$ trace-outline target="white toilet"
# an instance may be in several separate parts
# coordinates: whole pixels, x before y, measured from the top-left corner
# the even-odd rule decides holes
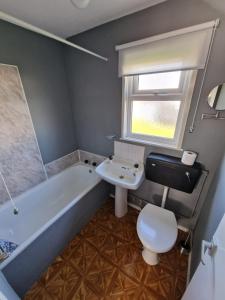
[[[178,232],[176,219],[174,213],[161,207],[156,206],[151,204],[147,204],[142,210],[138,216],[137,225],[137,231],[139,238],[143,245],[143,249],[142,254],[143,258],[147,264],[151,265],[155,265],[159,263],[159,258],[158,254],[167,252],[172,249],[176,241]]]
[[[182,163],[180,158],[152,152],[148,156],[146,160],[145,173],[146,179],[164,186],[161,207],[150,204],[148,204],[143,208],[138,217],[137,226],[137,231],[139,238],[143,245],[142,255],[145,262],[151,265],[155,265],[159,263],[159,253],[165,253],[172,249],[176,241],[178,232],[177,223],[174,213],[164,208],[168,197],[169,189],[172,188],[187,193],[192,193],[201,175],[201,165],[196,162],[193,166],[185,165]]]

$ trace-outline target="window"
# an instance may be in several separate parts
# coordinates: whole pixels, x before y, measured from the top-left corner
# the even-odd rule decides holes
[[[123,98],[123,122],[122,137],[126,139],[175,148],[180,148],[187,119],[190,103],[191,96],[193,89],[193,82],[196,72],[194,71],[175,71],[171,72],[165,72],[124,77]]]
[[[116,51],[118,51],[118,75],[123,78],[123,105],[122,138],[134,141],[136,141],[179,149],[182,145],[182,141],[191,101],[195,81],[198,70],[202,70],[207,68],[207,64],[216,29],[219,23],[218,19],[213,21],[204,23],[164,33],[139,40],[116,46]],[[204,80],[204,75],[202,78],[202,85]],[[201,94],[200,90],[198,102]]]
[[[181,71],[177,71],[175,72],[168,72],[164,73],[148,74],[140,75],[136,77],[138,82],[138,90],[140,91],[144,90],[142,91],[151,90],[149,91],[155,90],[153,91],[159,90],[159,91],[163,89],[164,90],[168,89],[169,90],[175,90],[179,88],[181,80]]]

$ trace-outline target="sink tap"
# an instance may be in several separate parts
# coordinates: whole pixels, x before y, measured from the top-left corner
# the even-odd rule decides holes
[[[113,155],[109,155],[108,159],[109,157],[109,162],[112,163],[113,157]]]

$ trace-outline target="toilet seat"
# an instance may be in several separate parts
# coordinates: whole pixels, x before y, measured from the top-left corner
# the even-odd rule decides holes
[[[163,253],[169,251],[174,245],[176,241],[178,232],[176,219],[174,213],[161,207],[156,206],[151,204],[147,204],[142,210],[138,216],[137,227],[137,232],[140,239],[144,247],[154,252],[159,253]]]

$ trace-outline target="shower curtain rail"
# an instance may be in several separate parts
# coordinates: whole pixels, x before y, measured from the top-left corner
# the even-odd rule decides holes
[[[28,30],[44,36],[55,40],[66,45],[74,48],[81,51],[100,59],[106,61],[109,59],[96,53],[78,45],[71,42],[56,35],[42,29],[12,16],[1,11],[0,12],[0,20],[6,21],[10,23],[18,26]]]

